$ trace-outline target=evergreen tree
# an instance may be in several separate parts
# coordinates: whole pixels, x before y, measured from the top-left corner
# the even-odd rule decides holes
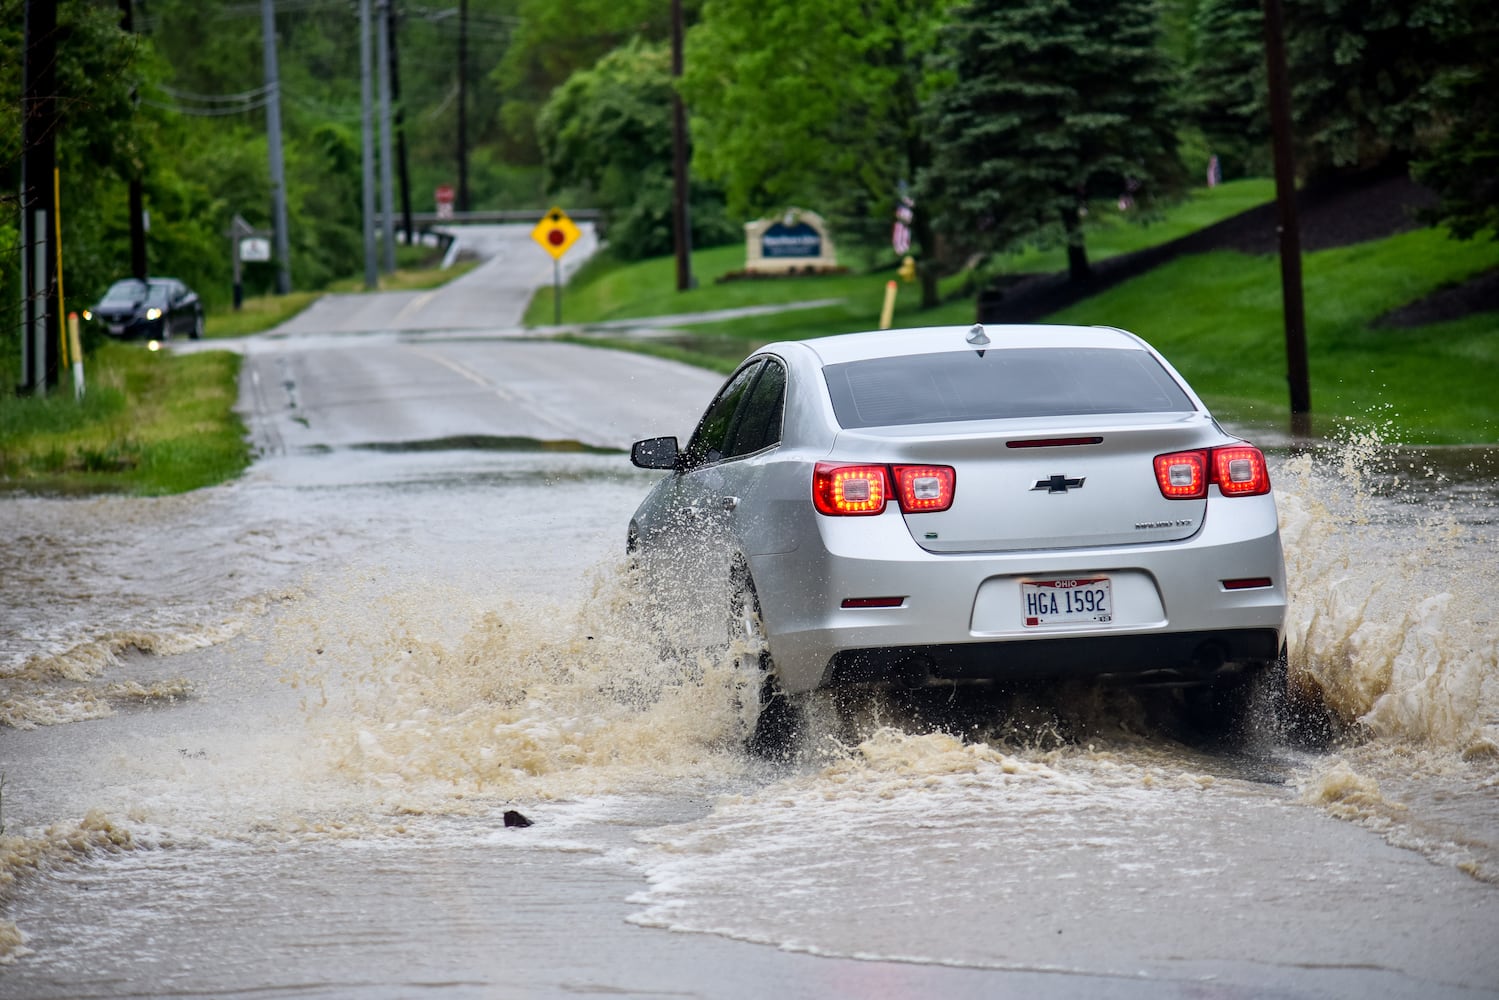
[[[1432,140],[1438,117],[1435,83],[1442,71],[1462,61],[1457,46],[1481,7],[1492,20],[1492,2],[1471,4],[1464,0],[1285,0],[1286,35],[1298,145],[1298,169],[1311,176],[1403,163]]]
[[[1486,232],[1490,239],[1499,238],[1499,16],[1490,0],[1466,0],[1447,40],[1457,56],[1452,67],[1438,75],[1434,93],[1441,135],[1425,159],[1414,164],[1416,178],[1436,191],[1440,200],[1428,220],[1446,224],[1457,237],[1467,239]]]
[[[1192,22],[1192,57],[1187,69],[1183,104],[1207,141],[1210,151],[1218,155],[1226,176],[1242,176],[1269,173],[1270,152],[1263,12],[1259,0],[1201,0]]]
[[[1160,48],[1156,6],[1148,0],[977,0],[956,11],[939,47],[953,82],[928,104],[928,122],[934,163],[923,175],[919,196],[937,200],[941,232],[957,249],[990,252],[1028,243],[1066,243],[1071,278],[1081,281],[1090,273],[1081,221],[1089,200],[1130,196],[1141,209],[1177,193],[1186,182],[1175,139],[1177,75]]]

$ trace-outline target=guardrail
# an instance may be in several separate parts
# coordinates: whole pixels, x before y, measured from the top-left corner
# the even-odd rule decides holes
[[[445,217],[441,217],[435,212],[412,212],[412,224],[418,226],[511,223],[540,222],[547,214],[547,209],[535,210],[456,211]],[[568,210],[567,215],[575,221],[596,221],[601,215],[600,210],[590,209]],[[394,223],[399,225],[399,219],[394,219]]]

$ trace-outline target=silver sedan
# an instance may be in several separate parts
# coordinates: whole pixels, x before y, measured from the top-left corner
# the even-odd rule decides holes
[[[684,449],[675,437],[640,440],[631,451],[636,466],[667,471],[630,520],[628,542],[652,587],[700,635],[735,644],[765,672],[761,730],[756,737],[776,742],[785,735],[788,697],[829,685],[913,685],[1098,675],[1237,696],[1259,675],[1284,670],[1285,569],[1266,460],[1258,448],[1225,432],[1181,376],[1140,337],[1112,328],[1032,325],[871,332],[768,345],[744,362],[713,399]]]

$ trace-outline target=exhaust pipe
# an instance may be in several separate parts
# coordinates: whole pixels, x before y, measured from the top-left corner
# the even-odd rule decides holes
[[[1226,654],[1222,646],[1215,642],[1204,642],[1195,649],[1192,658],[1192,665],[1194,669],[1204,674],[1215,674],[1223,667],[1226,661]]]
[[[891,674],[892,684],[908,690],[916,690],[927,686],[930,681],[933,665],[932,661],[926,657],[911,657],[900,662]]]

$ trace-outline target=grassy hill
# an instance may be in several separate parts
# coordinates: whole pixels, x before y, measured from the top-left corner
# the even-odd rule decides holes
[[[1386,440],[1430,444],[1499,443],[1499,307],[1420,327],[1382,326],[1381,316],[1499,267],[1499,240],[1453,241],[1439,230],[1423,229],[1304,254],[1303,265],[1314,427],[1323,435],[1347,426],[1377,427]],[[735,246],[694,253],[694,271],[702,286],[680,294],[674,290],[674,265],[670,257],[623,265],[602,256],[583,269],[564,293],[563,321],[584,327],[580,339],[659,354],[726,371],[762,343],[874,328],[890,271],[714,284],[713,277],[742,267],[743,248]],[[1116,325],[1137,332],[1162,350],[1221,416],[1235,422],[1284,427],[1289,420],[1279,266],[1275,255],[1218,251],[1183,257],[1045,317],[1044,321]],[[1098,261],[1164,242],[1234,214],[1272,195],[1270,183],[1250,180],[1203,191],[1159,223],[1146,227],[1107,218],[1090,235],[1090,256]],[[919,310],[914,287],[903,285],[893,324],[902,327],[972,323],[975,304],[956,278],[947,284],[954,298],[936,309]],[[638,329],[589,329],[589,323],[816,300],[837,300],[814,308],[701,322],[675,329],[644,321]],[[1059,252],[1031,251],[1000,262],[1002,271],[1026,273],[1064,265]],[[549,290],[534,301],[527,319],[543,323],[552,316]]]

